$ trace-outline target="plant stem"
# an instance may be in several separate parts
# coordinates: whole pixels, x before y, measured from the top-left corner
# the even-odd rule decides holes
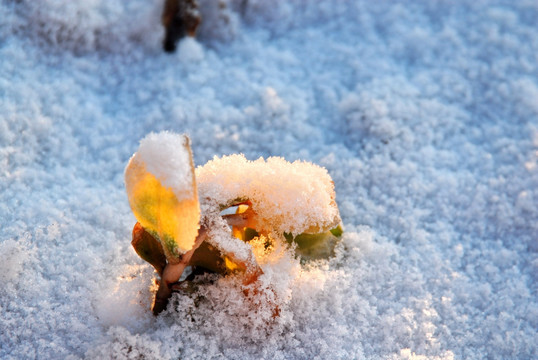
[[[180,256],[177,262],[172,263],[169,261],[163,269],[160,283],[156,295],[152,311],[154,315],[157,315],[165,309],[171,296],[173,285],[178,282],[186,267],[188,266],[195,251],[207,237],[207,228],[201,227],[192,249]],[[235,259],[235,255],[231,252],[230,257],[243,265],[246,271],[246,276],[244,282],[245,286],[255,281],[263,272],[257,264],[253,253],[250,260],[245,262],[244,259]],[[245,227],[248,222],[248,213],[242,213],[240,214],[231,214],[223,216],[229,226]]]
[[[198,235],[192,249],[180,256],[178,263],[169,263],[165,266],[155,299],[153,310],[154,315],[157,315],[165,309],[172,292],[172,285],[177,282],[178,282],[184,270],[189,263],[194,252],[207,237],[207,230],[202,227],[199,231]]]

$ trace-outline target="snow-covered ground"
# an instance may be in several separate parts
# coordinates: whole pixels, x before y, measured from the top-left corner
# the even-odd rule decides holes
[[[202,1],[203,25],[196,40],[185,39],[173,56],[161,52],[160,0],[27,1],[1,0],[0,7],[0,359],[140,358],[321,359],[529,359],[538,357],[538,31],[538,4],[535,0],[505,1],[366,1],[248,0]],[[243,152],[248,159],[278,155],[290,160],[304,159],[326,167],[333,179],[346,233],[332,260],[301,266],[282,249],[266,272],[275,285],[280,317],[267,316],[266,298],[242,296],[239,279],[228,277],[200,287],[193,295],[176,295],[171,310],[154,319],[150,311],[154,271],[131,250],[130,239],[134,218],[128,204],[122,175],[128,160],[145,134],[163,130],[190,134],[196,165],[202,165],[215,156]]]

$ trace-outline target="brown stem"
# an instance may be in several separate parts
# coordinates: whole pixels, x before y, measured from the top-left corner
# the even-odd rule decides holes
[[[192,249],[180,256],[178,263],[168,263],[164,268],[158,290],[156,294],[153,310],[154,315],[157,315],[165,309],[172,292],[172,285],[177,282],[178,282],[185,268],[189,263],[194,252],[207,237],[207,232],[205,228],[201,228],[196,239]]]
[[[178,282],[185,269],[189,264],[194,253],[207,237],[207,229],[203,227],[200,229],[193,248],[178,258],[179,262],[175,263],[168,262],[164,268],[159,286],[156,295],[153,308],[154,315],[157,315],[165,309],[171,296],[173,285]],[[255,260],[254,254],[251,252],[251,259],[247,261],[236,259],[232,252],[231,258],[241,265],[245,270],[245,275],[244,284],[247,285],[257,280],[263,272]],[[243,227],[247,226],[248,220],[248,214],[243,213],[239,214],[233,214],[222,216],[230,226]]]

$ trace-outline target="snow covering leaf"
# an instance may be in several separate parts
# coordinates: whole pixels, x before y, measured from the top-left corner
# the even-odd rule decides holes
[[[177,262],[180,255],[191,249],[198,233],[200,214],[196,183],[194,177],[194,168],[189,141],[186,136],[164,132],[157,134],[150,134],[141,141],[138,151],[132,156],[125,170],[125,183],[130,204],[136,218],[145,229],[161,242],[167,258],[169,262]]]
[[[335,198],[334,184],[326,169],[311,163],[303,161],[288,162],[283,158],[271,157],[266,160],[262,158],[254,161],[247,160],[244,155],[232,155],[214,159],[196,169],[196,176],[203,208],[209,214],[216,212],[210,208],[218,209],[234,205],[238,202],[248,201],[253,211],[253,228],[259,232],[283,234],[288,233],[297,235],[304,233],[314,234],[326,231],[337,226],[341,221]]]

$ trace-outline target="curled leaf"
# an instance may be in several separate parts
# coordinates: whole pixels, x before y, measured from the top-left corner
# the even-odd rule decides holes
[[[132,241],[131,243],[136,252],[141,258],[149,263],[153,266],[160,276],[162,276],[163,271],[167,264],[166,257],[160,242],[144,229],[141,224],[137,222],[133,228],[132,237]]]

